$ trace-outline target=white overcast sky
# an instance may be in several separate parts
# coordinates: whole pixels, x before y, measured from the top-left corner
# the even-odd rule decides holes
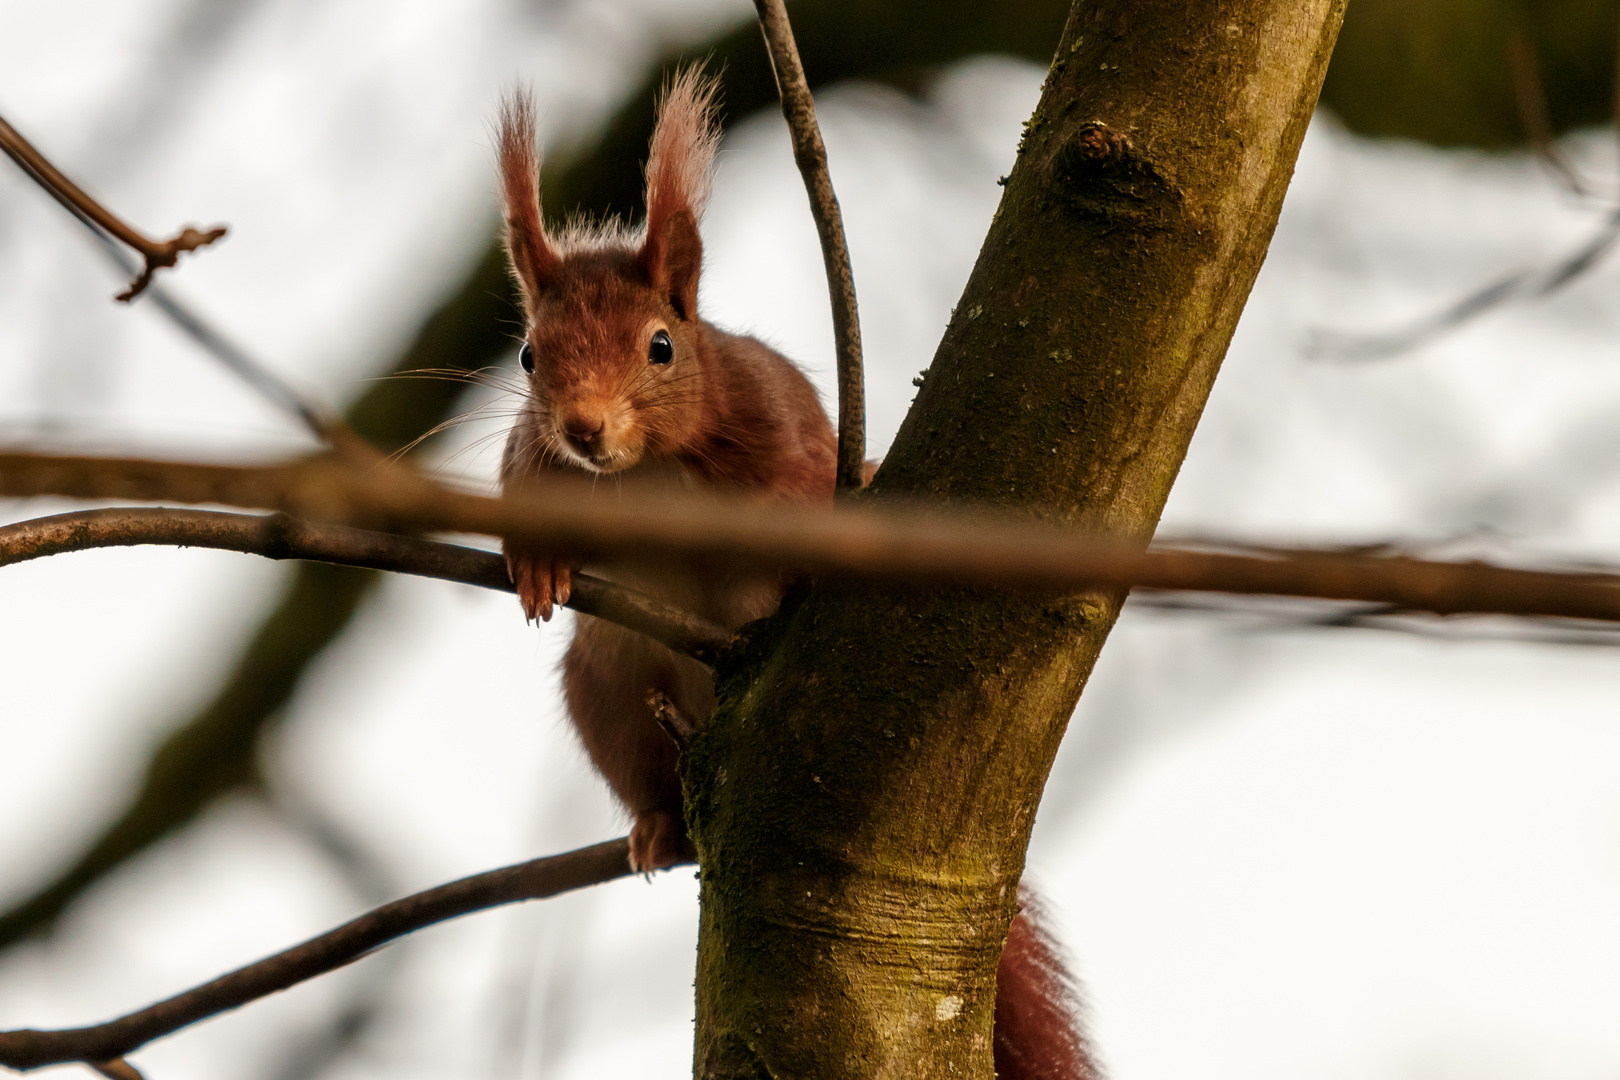
[[[1564,1080],[1614,1078],[1620,1063],[1620,648],[1521,641],[1505,622],[1433,633],[1294,627],[1296,607],[1216,616],[1132,606],[1108,645],[1052,776],[1030,862],[1089,989],[1095,1039],[1114,1080]],[[176,0],[0,0],[0,111],[71,174],[149,232],[225,220],[233,234],[165,280],[288,377],[337,404],[359,393],[484,247],[494,217],[487,125],[504,85],[532,83],[552,146],[576,141],[632,87],[660,42],[689,40],[752,12],[742,0],[280,0],[194,5]],[[1549,263],[1590,236],[1606,211],[1563,194],[1532,160],[1360,141],[1323,116],[1312,127],[1273,248],[1166,513],[1165,530],[1292,543],[1417,541],[1463,556],[1620,561],[1620,270],[1605,264],[1552,299],[1508,308],[1403,359],[1347,364],[1307,358],[1302,345],[1317,328],[1383,330],[1428,313],[1502,273]],[[0,955],[0,1028],[99,1020],[311,934],[389,894],[615,834],[624,825],[572,741],[554,700],[563,627],[526,628],[511,598],[405,578],[388,582],[303,686],[266,758],[278,796],[361,846],[381,880],[355,883],[299,830],[243,799],[126,868],[73,909],[55,938]],[[320,1073],[332,1077],[677,1077],[688,1075],[696,889],[688,871],[443,926],[343,973],[161,1042],[135,1057],[154,1080],[295,1077],[334,1016],[358,1002],[380,1002],[379,1020]],[[167,550],[78,554],[0,570],[0,900],[25,896],[127,799],[150,745],[208,695],[278,592],[287,570],[243,556]],[[79,228],[7,165],[0,168],[0,444],[255,458],[304,448],[303,437],[140,305],[114,305],[120,283]],[[830,87],[820,104],[862,300],[874,453],[887,446],[971,266],[1041,78],[1034,65],[985,58],[949,70],[920,102],[871,85]],[[709,319],[768,338],[829,387],[831,337],[816,242],[779,118],[762,114],[735,127],[722,152],[701,302]],[[492,424],[464,428],[443,451],[452,476],[488,478]],[[1568,150],[1609,191],[1617,186],[1612,132],[1572,137]],[[38,516],[64,503],[0,501],[0,522]]]

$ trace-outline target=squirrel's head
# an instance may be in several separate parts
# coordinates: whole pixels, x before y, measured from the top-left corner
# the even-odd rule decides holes
[[[512,94],[503,107],[499,149],[507,249],[529,323],[520,357],[531,391],[527,408],[538,442],[535,458],[547,452],[591,471],[620,472],[650,455],[673,454],[685,445],[701,421],[703,400],[702,329],[696,312],[702,248],[698,225],[706,203],[719,133],[713,115],[716,84],[692,68],[679,73],[664,92],[646,166],[646,222],[639,236],[612,228],[574,228],[555,238],[546,229],[539,202],[539,167],[532,100],[524,93]]]

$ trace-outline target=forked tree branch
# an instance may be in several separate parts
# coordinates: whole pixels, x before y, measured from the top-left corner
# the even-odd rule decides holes
[[[0,567],[50,555],[104,547],[166,545],[236,551],[276,559],[302,559],[412,574],[508,592],[514,591],[503,559],[499,554],[418,538],[298,520],[282,513],[263,516],[162,508],[120,508],[69,513],[0,527]],[[677,651],[711,665],[732,636],[723,628],[639,592],[586,574],[576,574],[568,607],[642,633]]]
[[[148,238],[101,205],[61,172],[4,119],[0,117],[0,147],[26,173],[63,205],[78,215],[83,215],[108,234],[138,252],[144,260],[144,267],[127,290],[116,297],[120,301],[129,302],[146,289],[157,269],[176,266],[179,255],[210,244],[224,236],[228,230],[222,225],[204,231],[188,225],[167,241],[156,241]]]
[[[0,495],[44,495],[221,504],[277,510],[303,517],[408,531],[466,532],[515,539],[541,550],[650,559],[717,558],[738,564],[904,582],[1056,589],[1132,588],[1366,601],[1410,611],[1562,617],[1620,622],[1620,573],[1558,572],[1321,551],[1180,546],[1144,550],[1139,544],[1081,533],[1030,517],[875,506],[812,507],[734,496],[645,491],[637,499],[563,480],[541,480],[524,492],[500,500],[439,487],[406,470],[380,466],[362,473],[327,458],[255,467],[0,453]]]
[[[783,111],[791,135],[794,157],[805,183],[822,250],[831,302],[837,360],[839,398],[837,488],[852,491],[864,485],[865,472],[864,392],[860,330],[851,265],[839,206],[829,175],[826,152],[815,114],[814,104],[783,0],[754,0],[776,78]]]
[[[173,265],[180,250],[190,250],[225,235],[222,227],[201,235],[190,229],[165,244],[155,244],[113,216],[58,171],[4,119],[0,117],[0,144],[26,174],[57,200],[101,245],[121,271],[135,276],[134,285],[117,299],[128,301],[147,289],[157,265]],[[383,456],[352,431],[342,419],[306,396],[211,325],[206,319],[158,286],[150,290],[152,302],[177,328],[271,403],[296,418],[319,439],[359,464],[375,462]],[[120,240],[142,254],[145,268],[138,266],[119,244]],[[199,240],[188,248],[183,244],[188,233]],[[154,249],[165,262],[154,265]],[[164,256],[163,251],[172,246],[174,250]]]
[[[400,937],[430,925],[467,914],[517,902],[549,897],[630,875],[627,840],[623,838],[469,877],[389,903],[314,939],[118,1019],[90,1027],[56,1030],[20,1030],[0,1033],[0,1065],[22,1071],[70,1061],[90,1064],[107,1076],[128,1080],[139,1076],[122,1058],[147,1043],[208,1017],[225,1012],[346,965]]]

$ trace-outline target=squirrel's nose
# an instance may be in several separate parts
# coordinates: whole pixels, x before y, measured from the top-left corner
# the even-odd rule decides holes
[[[565,422],[565,432],[571,441],[588,450],[593,449],[600,440],[605,423],[601,417],[573,416]]]

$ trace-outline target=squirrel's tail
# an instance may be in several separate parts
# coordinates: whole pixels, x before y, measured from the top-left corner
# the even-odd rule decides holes
[[[999,966],[994,1028],[994,1063],[998,1080],[1098,1080],[1099,1075],[1080,1024],[1078,988],[1056,945],[1040,923],[1040,905],[1027,885],[1019,884],[1020,913],[1013,919]]]

